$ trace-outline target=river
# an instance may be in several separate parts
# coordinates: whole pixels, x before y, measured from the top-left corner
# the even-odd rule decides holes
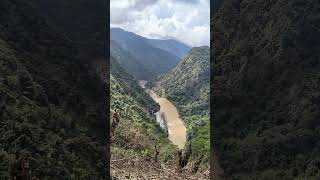
[[[146,92],[160,105],[160,113],[164,113],[167,125],[168,131],[168,137],[171,142],[175,145],[177,145],[179,149],[183,149],[186,142],[187,129],[186,128],[181,118],[177,109],[167,98],[158,96],[154,91],[147,89],[146,88]],[[139,82],[141,86],[141,87],[145,89],[145,84],[148,82],[140,80]]]

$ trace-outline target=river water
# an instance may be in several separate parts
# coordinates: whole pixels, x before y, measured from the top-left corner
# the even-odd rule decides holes
[[[158,96],[154,91],[147,89],[146,91],[160,106],[160,113],[164,113],[166,121],[167,121],[168,133],[168,137],[171,142],[175,145],[177,145],[179,149],[183,149],[186,142],[187,129],[186,128],[182,120],[176,107],[166,98]],[[146,81],[139,81],[140,85],[144,88],[145,88]]]

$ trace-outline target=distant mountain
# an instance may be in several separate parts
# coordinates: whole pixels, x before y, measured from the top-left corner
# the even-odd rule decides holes
[[[130,73],[135,79],[140,80],[138,79],[143,79],[150,74],[151,74],[150,70],[145,68],[132,54],[126,51],[121,47],[118,44],[118,43],[112,40],[111,42],[110,40],[110,50],[111,56],[113,56],[117,61],[126,71],[126,72],[130,72]]]
[[[155,39],[146,39],[148,43],[157,48],[164,50],[173,54],[181,59],[186,55],[191,48],[185,44],[172,39],[165,40]]]
[[[209,144],[210,131],[209,124],[209,95],[210,73],[210,48],[206,46],[192,48],[190,51],[180,63],[172,70],[166,74],[165,74],[153,82],[149,83],[148,86],[158,94],[166,97],[172,101],[177,107],[188,128],[188,139],[192,142],[193,150],[194,148],[193,155],[194,158],[198,157],[203,149],[206,154],[206,158],[208,158],[209,150],[210,149]]]
[[[118,28],[112,28],[110,32],[110,39],[118,43],[122,48],[124,50],[128,52],[142,65],[142,69],[146,69],[147,71],[143,77],[143,79],[149,80],[156,77],[161,74],[165,73],[174,67],[179,63],[180,59],[176,56],[164,50],[157,48],[153,46],[147,42],[146,38],[143,37],[130,32],[128,32]],[[133,73],[130,70],[129,73]]]

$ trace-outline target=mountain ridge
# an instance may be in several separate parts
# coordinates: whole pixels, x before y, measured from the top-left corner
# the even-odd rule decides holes
[[[144,79],[144,77],[148,74],[150,74],[149,70],[144,68],[144,66],[129,52],[128,52],[121,47],[118,43],[112,40],[110,42],[110,51],[112,55],[123,68],[126,69],[126,72],[130,72],[130,74],[134,76],[136,80]]]
[[[148,39],[147,37],[146,41],[150,44],[155,47],[166,51],[171,53],[175,55],[181,59],[184,57],[191,48],[187,45],[174,39]]]
[[[149,80],[157,77],[157,76],[166,72],[178,64],[180,60],[177,56],[169,52],[153,46],[144,39],[146,38],[130,32],[125,31],[119,28],[112,28],[110,31],[110,40],[114,40],[126,51],[132,54],[135,58],[138,61],[149,71],[148,75],[144,77],[146,81]]]

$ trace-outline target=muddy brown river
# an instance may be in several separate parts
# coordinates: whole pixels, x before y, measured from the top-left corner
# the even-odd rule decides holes
[[[186,142],[186,136],[187,130],[178,112],[176,107],[166,98],[162,97],[159,97],[156,93],[151,90],[146,91],[150,94],[150,95],[160,106],[160,112],[164,113],[168,128],[168,135],[173,144],[178,146],[179,149],[183,149]]]
[[[179,149],[183,149],[186,142],[187,129],[186,128],[182,120],[176,107],[166,98],[158,96],[156,93],[149,89],[145,91],[160,105],[160,112],[164,113],[168,128],[168,135],[169,139],[173,144],[178,146]],[[144,88],[145,88],[146,81],[139,81],[140,85]]]

